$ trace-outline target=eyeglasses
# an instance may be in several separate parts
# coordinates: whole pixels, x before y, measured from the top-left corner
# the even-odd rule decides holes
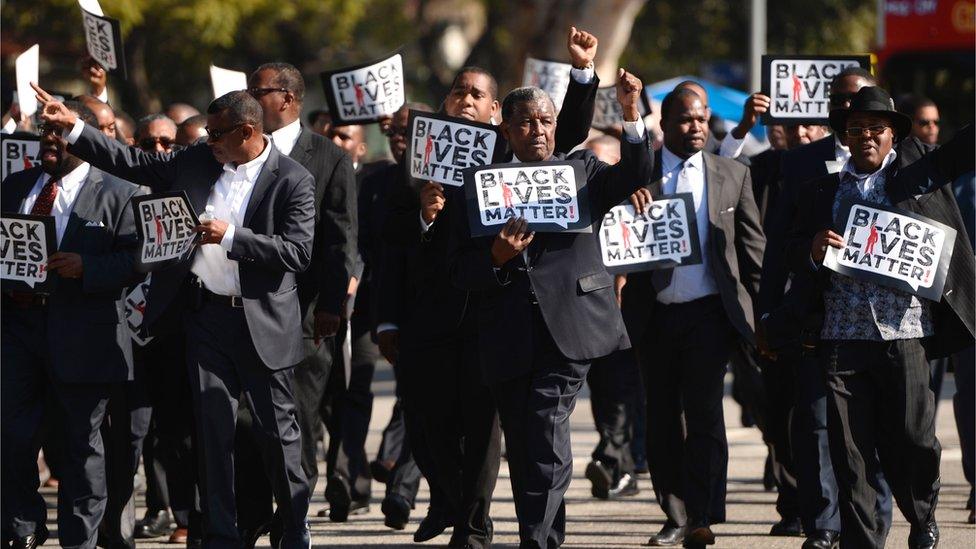
[[[854,94],[850,93],[831,93],[829,96],[829,102],[831,106],[838,107],[845,107],[850,104]]]
[[[878,135],[891,126],[883,125],[871,125],[873,126],[861,127],[850,127],[845,130],[845,135],[850,138],[858,138],[864,135],[865,131],[870,138]]]
[[[285,88],[248,88],[247,91],[249,94],[256,98],[262,97],[271,93],[278,92],[288,93],[291,91]]]
[[[917,125],[922,127],[926,127],[930,125],[939,126],[941,121],[938,119],[920,119],[915,121]]]
[[[383,132],[386,137],[391,138],[389,137],[399,136],[406,137],[408,130],[406,127],[397,127],[391,126],[386,128]]]
[[[204,128],[208,135],[208,139],[212,142],[217,142],[225,136],[232,133],[246,124],[242,123],[241,124],[237,124],[227,129],[222,130],[212,129],[209,127]]]
[[[154,150],[157,144],[161,145],[164,149],[168,150],[171,148],[175,141],[168,137],[145,137],[138,142],[139,147],[145,150]]]
[[[61,134],[61,129],[55,125],[49,124],[41,124],[38,128],[41,136],[53,135],[60,136]]]

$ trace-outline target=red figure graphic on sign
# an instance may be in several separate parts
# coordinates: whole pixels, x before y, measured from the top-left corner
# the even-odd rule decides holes
[[[621,229],[621,235],[624,247],[629,250],[631,248],[630,237],[630,228],[624,223],[622,221],[620,225]]]
[[[32,163],[30,161],[29,157],[25,154],[23,158],[24,170],[30,169],[33,167]]]
[[[801,86],[801,81],[797,75],[794,73],[792,74],[793,90],[793,102],[800,102],[800,95],[802,87]]]
[[[502,180],[501,179],[501,184],[504,206],[506,208],[512,208],[512,191],[509,185]]]
[[[139,302],[139,303],[130,302],[132,305],[133,309],[137,311],[144,316],[145,314],[146,302],[144,301]]]
[[[364,93],[361,84],[355,83],[353,86],[357,105],[361,107],[364,106]]]
[[[874,247],[877,242],[879,238],[877,227],[872,225],[870,229],[868,240],[867,238],[865,253],[868,254],[873,254]]]
[[[157,216],[155,218],[156,242],[157,243],[162,243],[162,235],[163,231],[160,218],[161,217]]]
[[[428,135],[426,141],[424,156],[424,163],[429,165],[429,159],[430,155],[433,150],[433,139],[431,135]]]

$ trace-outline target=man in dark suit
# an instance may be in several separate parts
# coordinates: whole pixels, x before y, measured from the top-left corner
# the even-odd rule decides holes
[[[344,151],[322,136],[301,125],[300,117],[305,91],[303,76],[295,67],[286,63],[270,63],[259,66],[250,76],[248,92],[262,105],[264,130],[269,133],[275,147],[308,170],[315,179],[316,224],[311,264],[306,271],[298,275],[298,295],[303,317],[303,342],[307,356],[295,369],[295,393],[296,411],[302,436],[302,466],[309,479],[310,493],[314,491],[318,479],[317,444],[324,437],[320,413],[333,360],[337,348],[334,336],[339,328],[341,311],[346,301],[350,276],[357,260],[356,243],[356,193],[352,162]],[[270,525],[272,510],[271,486],[258,474],[248,476],[245,471],[244,480],[238,484],[240,524],[246,546],[250,546]],[[238,437],[237,453],[247,462],[260,467],[257,444],[251,439]],[[250,422],[244,411],[240,430],[248,431]],[[251,452],[250,458],[240,454]]]
[[[262,455],[283,523],[282,547],[308,547],[309,535],[305,520],[309,498],[307,478],[301,466],[301,440],[292,391],[293,367],[304,359],[296,275],[310,264],[315,209],[313,179],[306,169],[279,153],[263,135],[261,105],[245,92],[231,92],[213,101],[208,108],[208,143],[192,146],[174,155],[152,154],[108,140],[38,88],[46,121],[71,130],[67,137],[72,153],[114,173],[148,184],[156,191],[185,191],[194,210],[202,213],[206,206],[214,206],[214,217],[194,229],[202,235],[189,259],[154,273],[144,320],[150,332],[185,328],[188,363],[198,426],[201,502],[204,514],[205,544],[212,546],[238,546],[242,543],[237,529],[232,450],[237,407],[242,393],[261,430]]]
[[[738,339],[754,344],[754,300],[758,290],[761,258],[764,240],[747,168],[741,164],[703,151],[708,123],[700,96],[686,88],[670,93],[662,104],[662,125],[666,142],[661,151],[661,167],[648,195],[689,192],[693,193],[703,264],[629,275],[623,294],[630,336],[635,338],[647,393],[648,462],[655,493],[668,519],[661,531],[650,539],[650,545],[675,545],[683,542],[692,548],[715,542],[709,525],[724,521],[728,451],[722,407],[726,367]],[[648,196],[646,188],[638,194]]]
[[[453,241],[448,251],[451,280],[460,289],[477,293],[476,329],[482,374],[494,397],[504,429],[522,548],[560,547],[565,538],[565,494],[572,472],[569,419],[591,361],[629,345],[613,290],[613,280],[602,265],[598,242],[592,233],[530,233],[524,219],[511,218],[496,237],[470,238],[464,207],[458,207],[451,215]],[[593,231],[597,231],[604,214],[639,186],[648,182],[652,167],[644,127],[637,108],[641,87],[640,80],[620,69],[616,94],[623,108],[625,140],[620,163],[611,167],[597,160],[591,151],[555,156],[556,117],[551,99],[540,88],[519,88],[509,93],[502,104],[502,131],[514,154],[513,162],[580,159],[585,165]]]
[[[127,286],[135,281],[134,252],[137,242],[130,199],[141,191],[136,186],[101,171],[68,152],[59,127],[45,123],[41,128],[40,165],[11,175],[2,184],[2,211],[54,217],[59,250],[49,256],[48,267],[57,284],[50,294],[5,292],[2,298],[2,427],[3,539],[17,548],[32,548],[44,543],[48,535],[45,504],[38,492],[38,431],[43,413],[54,414],[65,427],[66,449],[59,489],[58,536],[61,546],[94,548],[102,518],[114,523],[113,543],[131,543],[134,519],[131,492],[140,448],[130,448],[128,409],[111,411],[116,423],[103,437],[102,428],[111,401],[122,402],[133,373],[131,342],[125,320],[123,300]],[[78,102],[68,102],[60,107],[72,117],[96,124],[95,114]],[[52,389],[58,410],[43,410],[44,393]],[[143,437],[149,424],[147,413],[140,431]],[[106,469],[106,458],[114,459],[113,467]],[[119,531],[121,520],[128,524],[126,531]]]
[[[974,265],[972,252],[951,188],[952,179],[973,168],[973,127],[963,129],[950,143],[907,166],[897,165],[894,143],[910,133],[912,119],[895,111],[890,96],[881,88],[867,86],[853,96],[850,109],[830,112],[831,128],[845,135],[852,155],[840,171],[806,183],[800,188],[798,214],[786,248],[792,271],[814,277],[812,315],[823,315],[813,332],[817,354],[826,373],[828,390],[828,434],[839,491],[842,544],[860,547],[884,547],[888,526],[877,510],[879,470],[883,470],[896,502],[911,525],[909,547],[936,547],[939,536],[934,514],[939,488],[940,447],[935,437],[934,397],[930,389],[928,359],[943,357],[973,344]],[[860,199],[912,211],[958,229],[941,301],[930,301],[899,290],[834,273],[821,265],[828,247],[841,248],[845,241],[831,230],[844,199]]]

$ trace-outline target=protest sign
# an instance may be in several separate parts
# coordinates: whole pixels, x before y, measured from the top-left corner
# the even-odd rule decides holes
[[[38,103],[34,92],[30,85],[31,82],[39,83],[39,45],[35,44],[17,57],[15,62],[16,74],[16,81],[18,97],[18,102],[22,115],[26,117],[30,117],[37,111]]]
[[[692,193],[657,196],[646,212],[637,213],[628,200],[614,207],[604,216],[599,235],[603,261],[608,271],[614,274],[659,269],[698,264],[702,261]]]
[[[125,304],[125,317],[132,340],[140,346],[145,346],[154,338],[150,336],[144,336],[143,329],[143,325],[148,293],[151,281],[151,273],[143,281],[130,291],[126,297]]]
[[[374,122],[383,117],[394,114],[405,102],[405,86],[401,54],[396,52],[389,57],[368,63],[325,72],[321,75],[330,112],[334,123],[338,125]]]
[[[247,90],[247,75],[243,72],[226,69],[212,65],[210,67],[210,75],[215,99],[233,91]]]
[[[483,166],[499,160],[504,153],[505,144],[498,129],[494,126],[438,114],[410,110],[408,124],[409,139],[408,144],[409,174],[413,178],[454,186],[463,186],[463,169],[474,166]]]
[[[616,91],[616,86],[607,86],[609,87],[598,88],[596,94],[595,98],[593,118],[590,126],[597,129],[603,130],[622,125],[624,121],[623,114],[623,109],[617,100]],[[650,114],[651,109],[647,94],[642,92],[638,104],[639,113],[642,118]]]
[[[4,291],[28,291],[48,293],[53,290],[54,277],[48,276],[47,265],[48,257],[57,250],[55,222],[53,217],[3,213],[0,217],[0,282]]]
[[[184,191],[176,191],[134,197],[132,201],[135,217],[137,230],[141,244],[139,254],[139,266],[141,271],[155,270],[179,261],[190,253],[199,234],[193,232],[193,228],[199,224],[199,220],[190,204]]]
[[[523,74],[523,86],[532,86],[540,88],[547,92],[554,102],[556,111],[560,110],[568,88],[572,66],[568,63],[537,59],[530,57],[526,59]]]
[[[956,230],[946,225],[912,212],[857,200],[841,203],[836,226],[845,243],[840,250],[829,246],[822,265],[841,274],[905,291],[936,302],[940,301],[956,237]]]
[[[2,150],[2,160],[0,180],[6,179],[11,174],[34,167],[39,164],[39,152],[40,148],[39,137],[25,132],[17,132],[13,134],[0,134],[0,150]]]
[[[126,78],[126,68],[119,21],[105,16],[96,0],[78,0],[82,13],[88,54],[104,68]]]
[[[762,60],[762,92],[772,100],[769,110],[761,116],[764,124],[827,124],[830,107],[829,106],[830,82],[836,75],[847,67],[858,66],[870,70],[870,58],[866,56],[807,56],[785,55],[763,55]]]
[[[464,171],[467,208],[471,235],[476,236],[497,234],[510,217],[522,217],[526,219],[530,230],[542,232],[591,232],[589,205],[587,197],[585,164],[580,160],[520,163],[516,164],[496,164],[483,167],[468,168]]]

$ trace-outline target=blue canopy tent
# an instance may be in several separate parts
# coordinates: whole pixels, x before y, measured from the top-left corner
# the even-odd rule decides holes
[[[738,90],[717,84],[697,76],[683,75],[666,80],[646,85],[644,89],[645,95],[659,104],[664,98],[678,83],[688,80],[696,82],[706,89],[708,95],[709,105],[713,115],[717,115],[726,121],[736,124],[741,119],[743,107],[749,95]],[[765,129],[759,121],[751,132],[756,139],[761,142],[765,140]]]

